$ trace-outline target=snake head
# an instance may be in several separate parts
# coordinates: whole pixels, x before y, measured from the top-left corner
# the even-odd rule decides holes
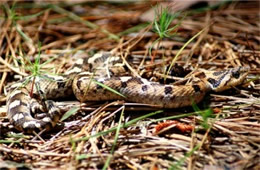
[[[245,79],[248,74],[249,70],[249,68],[247,67],[238,67],[236,68],[229,69],[222,71],[210,71],[207,75],[205,80],[208,85],[213,91],[218,92],[226,90],[238,85],[242,83]]]

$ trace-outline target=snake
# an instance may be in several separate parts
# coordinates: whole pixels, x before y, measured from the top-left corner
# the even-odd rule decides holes
[[[12,85],[7,88],[7,117],[17,130],[27,133],[31,133],[43,130],[48,131],[52,129],[59,121],[62,115],[60,109],[53,100],[64,98],[74,95],[79,102],[122,100],[131,102],[147,104],[153,107],[171,109],[190,106],[194,103],[198,103],[202,101],[206,93],[211,92],[220,92],[241,84],[246,78],[250,69],[242,66],[218,71],[199,69],[193,72],[189,77],[189,82],[178,84],[163,84],[140,77],[134,76],[118,76],[118,72],[124,71],[117,71],[115,62],[118,58],[112,58],[110,53],[99,53],[87,59],[87,61],[80,60],[73,68],[63,75],[47,75],[36,77],[34,80],[26,78]],[[82,65],[86,65],[90,69],[96,73],[81,70]],[[42,118],[37,118],[36,113],[42,113]],[[99,63],[106,63],[105,66]],[[101,71],[97,68],[102,68]]]

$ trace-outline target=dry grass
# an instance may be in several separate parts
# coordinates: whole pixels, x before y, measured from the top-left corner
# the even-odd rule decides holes
[[[104,166],[107,159],[111,159],[106,168],[115,169],[164,169],[168,168],[199,169],[228,168],[235,169],[259,169],[260,151],[260,98],[260,60],[259,3],[255,1],[249,2],[236,2],[225,5],[215,10],[210,10],[186,16],[178,30],[178,34],[172,39],[163,39],[152,63],[148,54],[149,46],[157,37],[151,30],[151,26],[137,25],[142,24],[138,19],[144,9],[149,9],[150,4],[144,3],[124,3],[120,4],[106,3],[86,3],[79,5],[71,4],[67,6],[49,6],[38,4],[26,4],[22,2],[17,3],[16,8],[12,11],[16,16],[7,13],[5,9],[11,8],[13,2],[3,3],[0,9],[0,73],[1,77],[0,84],[0,125],[1,129],[0,152],[0,167],[19,167],[63,169],[90,168],[100,169]],[[13,132],[12,126],[6,127],[8,123],[5,104],[6,100],[3,90],[6,85],[29,74],[17,61],[23,61],[23,55],[32,60],[38,55],[38,43],[41,42],[41,60],[45,61],[52,57],[56,58],[45,68],[53,68],[56,73],[65,72],[72,64],[80,50],[85,56],[100,51],[115,51],[126,59],[131,74],[146,77],[164,75],[160,68],[169,64],[182,46],[193,36],[206,27],[204,32],[183,50],[175,63],[188,69],[202,68],[214,70],[220,70],[228,67],[249,66],[251,70],[246,83],[223,93],[211,94],[199,106],[202,114],[206,114],[209,107],[214,112],[205,120],[190,107],[181,109],[160,111],[140,104],[126,103],[122,101],[118,101],[103,103],[81,104],[75,101],[61,101],[57,104],[65,111],[72,107],[80,107],[80,111],[74,116],[66,120],[64,127],[44,135],[23,135]],[[172,80],[181,80],[184,78],[173,75]],[[163,121],[168,119],[177,120],[168,124]],[[134,28],[134,32],[122,33],[130,28]],[[207,123],[208,129],[202,128],[201,123]],[[157,132],[158,126],[162,127],[163,132]],[[30,16],[25,20],[25,16]],[[122,113],[123,117],[119,119]]]

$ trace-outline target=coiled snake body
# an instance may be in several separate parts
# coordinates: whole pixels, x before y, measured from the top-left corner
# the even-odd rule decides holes
[[[216,91],[217,92],[225,90],[242,83],[248,74],[248,68],[240,67],[221,71],[212,71],[200,70],[191,74],[191,81],[183,85],[160,84],[156,82],[152,82],[142,78],[136,77],[117,77],[105,78],[100,75],[95,75],[84,72],[76,73],[69,73],[63,76],[52,76],[46,75],[49,79],[41,79],[35,80],[32,96],[31,97],[32,81],[23,86],[21,82],[11,86],[8,91],[7,100],[7,114],[10,122],[14,124],[15,128],[26,133],[30,133],[44,129],[48,130],[55,126],[61,116],[60,110],[51,99],[62,98],[74,94],[77,99],[82,102],[91,101],[118,100],[124,99],[123,100],[153,105],[156,107],[165,108],[175,108],[189,106],[194,102],[197,103],[201,101],[207,92],[212,91]],[[32,115],[38,112],[45,112],[44,118],[38,119]],[[101,86],[100,83],[117,91],[125,97],[123,97]],[[39,96],[44,96],[44,100],[38,100]],[[93,63],[93,59],[89,60],[88,61]]]

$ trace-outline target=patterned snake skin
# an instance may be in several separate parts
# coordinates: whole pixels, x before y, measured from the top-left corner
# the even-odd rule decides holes
[[[77,71],[69,71],[63,76],[55,76],[45,75],[48,79],[38,78],[38,76],[33,85],[31,80],[25,86],[23,82],[19,82],[13,85],[8,88],[7,103],[7,114],[10,121],[15,127],[17,129],[26,133],[30,133],[44,129],[49,130],[55,126],[62,116],[60,110],[55,104],[54,99],[62,98],[70,96],[74,94],[77,99],[81,102],[92,101],[123,100],[153,105],[153,106],[161,108],[177,108],[187,106],[191,106],[193,102],[197,103],[201,101],[207,92],[212,91],[219,92],[240,84],[243,82],[247,75],[249,70],[248,68],[241,67],[220,71],[216,71],[198,70],[191,75],[189,83],[182,85],[160,84],[156,82],[152,82],[142,78],[136,77],[115,76],[107,79],[106,72],[97,70],[99,63],[108,63],[108,58],[110,58],[107,66],[112,65],[115,59],[109,57],[108,53],[104,53],[95,55],[86,62],[91,68],[95,67],[95,75],[88,72],[81,72],[80,67],[75,67]],[[99,85],[99,82],[115,90],[125,96],[125,98],[108,90]],[[40,112],[44,112],[44,118],[40,119],[35,118],[34,115]],[[114,74],[113,68],[108,70]],[[101,64],[100,66],[104,68]]]

